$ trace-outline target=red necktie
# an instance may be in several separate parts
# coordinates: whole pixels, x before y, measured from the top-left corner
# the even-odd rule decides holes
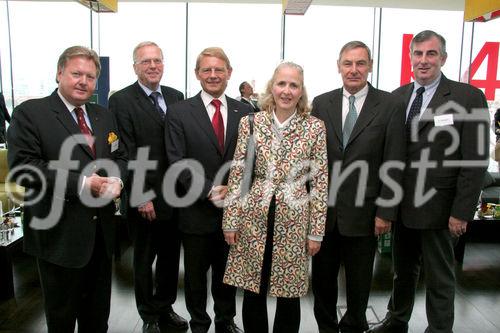
[[[224,150],[224,125],[222,115],[220,109],[222,103],[221,101],[217,99],[213,99],[211,102],[212,105],[214,105],[216,110],[214,115],[212,119],[212,125],[214,129],[219,145],[220,151],[223,152]]]
[[[95,157],[95,150],[94,139],[90,130],[85,120],[84,116],[83,109],[79,107],[78,107],[74,109],[74,110],[77,117],[78,126],[79,126],[81,133],[85,135],[85,137],[94,157]]]

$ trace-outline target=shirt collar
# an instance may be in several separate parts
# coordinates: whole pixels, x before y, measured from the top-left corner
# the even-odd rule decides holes
[[[280,129],[284,128],[284,127],[288,126],[291,121],[295,116],[297,112],[297,109],[295,109],[293,114],[284,121],[281,123],[277,118],[275,110],[273,110],[273,114],[274,124]]]
[[[203,90],[201,92],[201,96],[204,106],[207,108],[210,104],[213,99],[217,99],[221,101],[222,105],[225,106],[226,109],[228,109],[227,104],[227,102],[225,94],[223,94],[219,97],[215,98]]]
[[[152,90],[143,84],[138,80],[137,83],[138,81],[139,86],[143,89],[147,96],[150,96],[152,92],[156,92],[160,93],[160,95],[162,94],[161,90],[161,86],[159,84],[158,87],[156,90]]]
[[[57,93],[59,97],[60,97],[64,104],[70,112],[73,112],[74,110],[77,106],[76,106],[72,104],[60,93],[59,89],[57,89]],[[86,108],[85,104],[84,104],[79,107],[84,111],[85,115],[86,113]]]
[[[420,85],[417,81],[414,81],[414,90],[415,92],[418,88],[423,87],[424,87],[426,92],[427,91],[434,89],[439,83],[442,76],[442,75],[441,71],[440,73],[436,79],[429,84],[425,86]]]
[[[355,98],[357,100],[361,98],[366,96],[368,93],[369,87],[368,82],[362,89],[353,95]],[[351,95],[344,87],[343,89],[343,96],[344,96],[348,99]]]

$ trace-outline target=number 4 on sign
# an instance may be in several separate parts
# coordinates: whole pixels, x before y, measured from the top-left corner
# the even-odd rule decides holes
[[[486,42],[483,46],[470,66],[470,84],[478,88],[483,88],[487,100],[494,100],[496,89],[500,89],[500,80],[497,80],[497,75],[499,56],[499,50],[500,42]],[[486,73],[486,77],[484,80],[480,79],[474,79],[475,75],[483,62],[485,61],[486,57],[488,57]]]
[[[485,43],[470,66],[470,84],[478,88],[483,89],[487,100],[494,100],[496,90],[500,88],[500,80],[497,79],[499,56],[500,42],[485,42]],[[402,55],[400,84],[403,85],[409,83],[414,79],[414,75],[411,69],[411,63],[409,51],[411,41],[414,35],[410,34],[404,34],[402,44]],[[476,79],[474,78],[479,68],[486,58],[488,58],[486,66],[486,79]]]

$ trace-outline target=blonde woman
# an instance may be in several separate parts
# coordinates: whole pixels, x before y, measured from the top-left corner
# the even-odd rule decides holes
[[[309,256],[315,255],[319,251],[324,230],[327,206],[327,157],[325,128],[323,122],[311,116],[304,84],[303,70],[299,65],[285,61],[276,68],[261,102],[262,112],[255,113],[253,130],[256,153],[253,181],[247,194],[241,195],[245,156],[250,132],[248,117],[241,118],[237,146],[230,173],[223,222],[225,240],[231,247],[224,277],[225,283],[244,289],[243,314],[244,329],[246,333],[257,333],[268,332],[266,299],[267,294],[278,298],[273,332],[299,332],[300,320],[300,297],[306,294],[308,287],[308,276]]]

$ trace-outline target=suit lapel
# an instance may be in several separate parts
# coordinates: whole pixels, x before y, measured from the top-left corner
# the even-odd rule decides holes
[[[431,118],[432,120],[433,112],[439,107],[449,100],[444,97],[450,94],[450,92],[447,78],[442,74],[440,82],[433,96],[426,109],[422,114],[421,119],[429,119],[426,121],[420,121],[418,128],[419,132],[432,123]]]
[[[92,130],[93,135],[95,139],[94,145],[95,151],[95,155],[96,159],[103,156],[103,147],[108,147],[107,141],[103,143],[103,140],[107,140],[107,137],[103,131],[102,126],[102,121],[99,120],[99,116],[97,111],[92,104],[87,103],[86,106],[87,113],[91,124]],[[86,145],[88,152],[91,152],[89,147]]]
[[[357,120],[350,136],[348,143],[352,142],[364,129],[372,120],[378,112],[378,108],[377,107],[380,102],[376,93],[371,85],[369,87],[368,93],[362,107]]]
[[[241,110],[239,110],[237,103],[227,96],[226,95],[227,107],[227,118],[226,131],[225,140],[224,155],[225,155],[231,142],[233,138],[237,133],[240,119],[241,119]]]
[[[68,110],[66,106],[60,98],[56,89],[51,97],[51,107],[52,111],[56,113],[56,117],[68,132],[70,136],[82,134],[79,127],[77,123],[71,114]],[[94,158],[89,146],[86,144],[79,144],[78,146],[86,152],[92,159]]]
[[[331,123],[339,142],[342,142],[342,89],[338,89],[334,91],[333,90],[330,100],[331,105],[327,109],[328,118]]]
[[[167,113],[168,111],[168,106],[177,102],[177,100],[176,96],[168,91],[165,86],[159,86],[161,87],[162,95],[167,106]]]
[[[135,85],[136,93],[136,100],[140,108],[140,110],[143,110],[146,115],[163,126],[164,122],[159,115],[149,97],[137,82],[135,82],[134,87]]]
[[[191,101],[191,108],[190,112],[195,121],[205,133],[209,139],[212,144],[216,147],[217,151],[221,152],[220,151],[219,145],[209,117],[205,106],[201,97],[200,93],[194,97]]]

